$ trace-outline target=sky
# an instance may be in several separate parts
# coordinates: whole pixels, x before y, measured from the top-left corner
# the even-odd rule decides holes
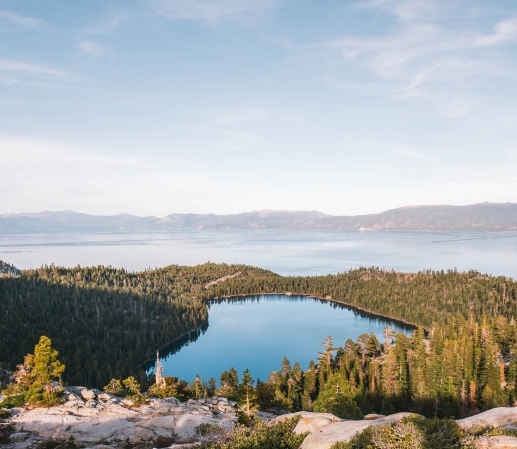
[[[504,0],[366,0],[362,1],[306,0],[0,0],[0,214],[66,210],[95,214],[127,213],[162,217],[170,213],[206,213],[229,214],[255,210],[316,210],[335,215],[369,214],[407,205],[442,204],[462,205],[483,202],[517,202],[517,2]]]

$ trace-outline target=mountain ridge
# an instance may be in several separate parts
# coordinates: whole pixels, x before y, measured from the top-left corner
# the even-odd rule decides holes
[[[23,232],[82,231],[99,232],[118,231],[200,229],[215,230],[260,229],[336,230],[359,231],[489,231],[494,232],[517,231],[517,203],[488,203],[484,202],[465,206],[441,205],[428,205],[406,206],[372,214],[349,216],[335,216],[316,211],[263,210],[224,215],[220,214],[172,213],[164,217],[148,216],[140,216],[122,213],[114,215],[92,215],[68,210],[33,213],[0,214],[0,231],[9,232]]]

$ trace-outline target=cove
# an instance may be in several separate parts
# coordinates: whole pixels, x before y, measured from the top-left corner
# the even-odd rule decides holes
[[[221,373],[234,366],[240,377],[247,367],[254,379],[266,380],[271,372],[280,370],[284,356],[293,364],[298,361],[305,371],[311,359],[316,361],[324,339],[329,336],[333,338],[334,346],[343,346],[347,339],[357,340],[358,336],[365,333],[374,333],[380,342],[384,341],[384,328],[389,327],[395,330],[410,335],[412,328],[390,320],[365,314],[336,303],[305,296],[273,295],[258,295],[212,301],[209,305],[209,321],[203,326],[170,345],[161,349],[160,353],[165,375],[179,378],[191,382],[198,374],[205,383],[212,377],[218,382]]]

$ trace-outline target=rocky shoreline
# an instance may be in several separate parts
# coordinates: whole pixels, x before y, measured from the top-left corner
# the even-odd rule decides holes
[[[97,449],[118,448],[156,448],[189,449],[199,444],[205,437],[202,428],[218,429],[222,432],[232,429],[238,421],[236,403],[225,398],[217,397],[190,400],[184,403],[175,398],[153,399],[137,407],[131,400],[114,396],[97,390],[80,387],[68,387],[65,392],[65,404],[48,408],[16,408],[11,410],[11,417],[0,425],[0,446],[5,449],[31,449],[80,447]],[[298,414],[300,418],[295,433],[308,433],[300,449],[328,449],[335,441],[348,441],[355,435],[367,427],[396,422],[412,414],[403,412],[387,416],[373,415],[361,420],[344,420],[327,413],[297,412],[276,417],[266,413],[259,413],[259,418],[274,424]],[[503,407],[490,410],[474,416],[456,421],[466,431],[481,428],[517,431],[517,407]],[[480,437],[476,441],[476,448],[483,449],[517,448],[517,437],[496,435]]]

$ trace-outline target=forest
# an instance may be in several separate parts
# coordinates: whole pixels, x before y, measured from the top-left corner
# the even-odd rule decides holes
[[[14,370],[43,334],[48,336],[59,353],[59,359],[66,367],[63,377],[64,382],[102,388],[112,380],[134,376],[144,386],[150,385],[144,367],[158,349],[202,326],[208,319],[207,302],[247,294],[289,292],[314,296],[412,324],[416,328],[411,337],[386,330],[382,343],[373,335],[363,335],[355,342],[349,340],[341,347],[335,347],[331,337],[323,342],[321,351],[305,372],[296,361],[279,360],[279,370],[263,382],[255,383],[249,372],[239,374],[231,367],[221,375],[217,389],[213,379],[207,382],[200,379],[188,386],[176,379],[167,379],[171,391],[180,386],[183,398],[219,394],[246,402],[248,407],[283,411],[308,410],[331,412],[339,416],[353,418],[368,413],[390,413],[403,410],[417,412],[426,416],[449,417],[464,416],[499,405],[513,405],[517,384],[517,334],[515,327],[517,284],[509,278],[489,276],[473,271],[461,273],[454,270],[399,273],[373,268],[362,268],[335,275],[303,277],[287,277],[249,266],[206,263],[194,267],[174,266],[134,273],[108,267],[83,267],[67,268],[51,266],[22,271],[20,275],[0,278],[0,368]]]

